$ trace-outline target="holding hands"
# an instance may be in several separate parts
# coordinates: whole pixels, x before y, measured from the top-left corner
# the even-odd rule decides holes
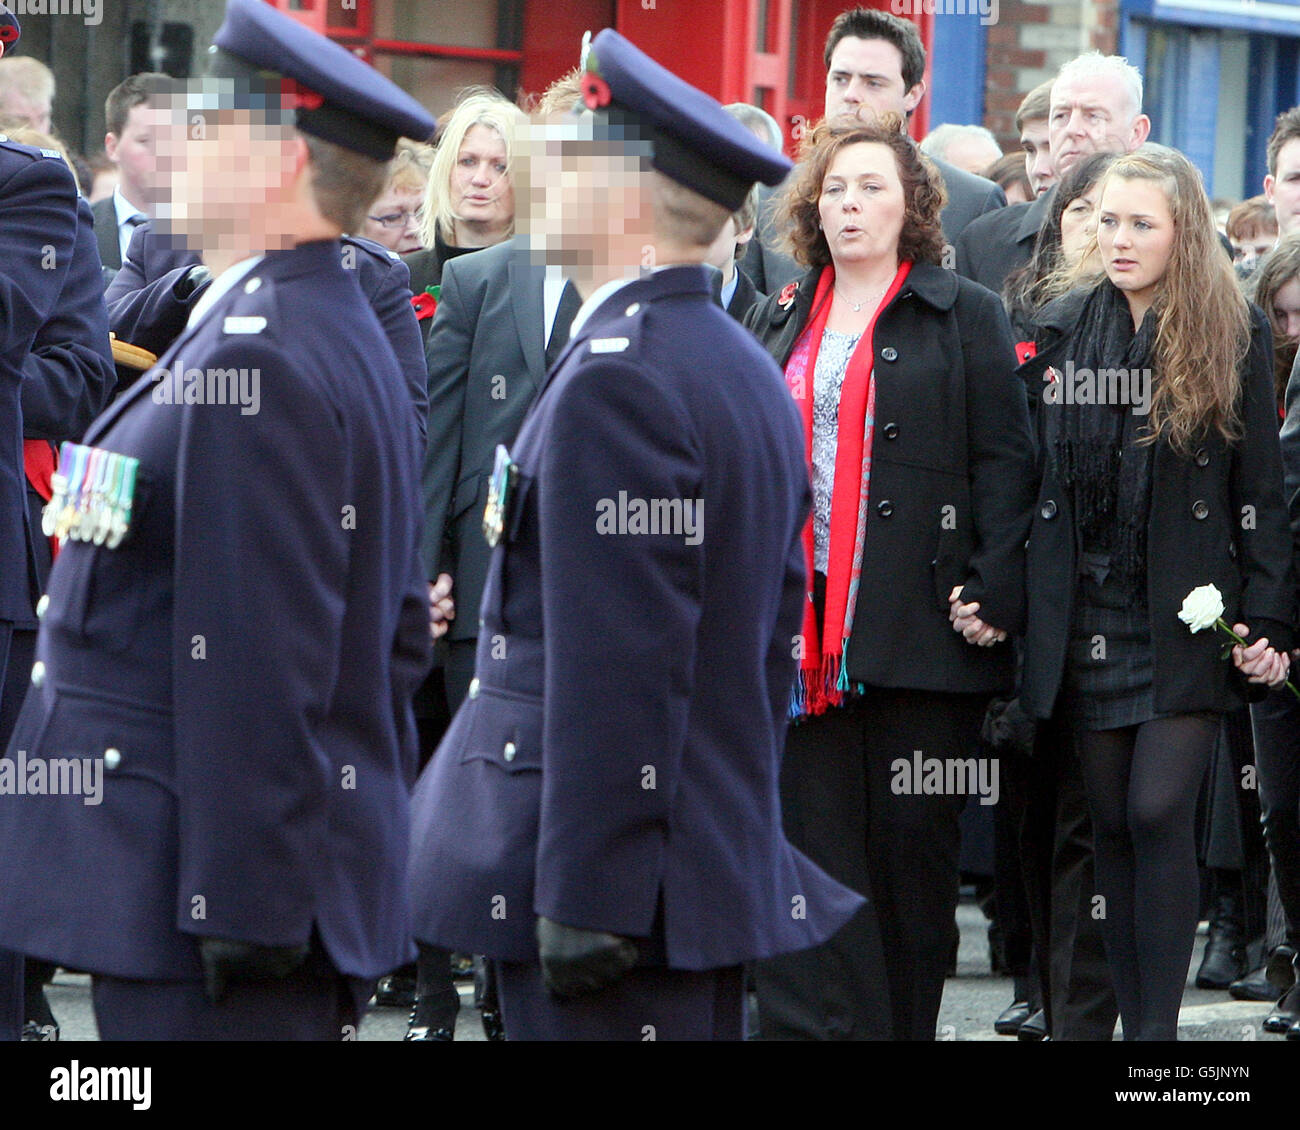
[[[954,630],[962,634],[968,643],[983,647],[991,646],[1006,639],[1007,633],[986,623],[976,615],[980,607],[979,601],[966,604],[961,603],[962,586],[955,586],[948,597],[950,605],[949,618]]]

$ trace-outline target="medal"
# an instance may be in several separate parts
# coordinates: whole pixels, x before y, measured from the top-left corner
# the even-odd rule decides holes
[[[105,544],[108,549],[115,549],[129,530],[130,526],[135,483],[139,460],[132,457],[122,457],[122,471],[121,482],[116,495],[111,522],[112,526],[107,536]]]
[[[483,532],[489,546],[495,547],[502,537],[515,483],[518,475],[518,466],[511,458],[507,447],[499,444],[496,449],[495,462],[490,482],[483,521]]]

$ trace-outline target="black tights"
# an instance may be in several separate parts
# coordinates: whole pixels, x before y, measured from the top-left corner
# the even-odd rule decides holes
[[[1194,942],[1198,909],[1198,880],[1193,820],[1198,792],[1219,726],[1218,715],[1188,714],[1150,721],[1138,726],[1079,734],[1077,747],[1093,822],[1096,884],[1103,901],[1103,935],[1126,1040],[1176,1040],[1177,1020]]]

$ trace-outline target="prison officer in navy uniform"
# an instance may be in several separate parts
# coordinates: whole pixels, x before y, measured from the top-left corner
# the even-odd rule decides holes
[[[584,85],[593,113],[552,128],[569,134],[555,177],[536,157],[532,197],[550,214],[530,217],[530,234],[549,261],[557,255],[585,300],[571,336],[513,447],[514,477],[483,596],[476,682],[414,793],[411,867],[417,939],[494,958],[507,1038],[741,1038],[744,961],[817,943],[846,922],[862,903],[787,844],[779,822],[778,767],[794,670],[792,651],[807,580],[799,541],[810,494],[798,420],[779,373],[747,334],[712,300],[704,253],[755,181],[778,182],[790,166],[714,103],[607,29],[592,43]],[[601,522],[621,497],[701,508],[705,525],[648,533]],[[660,267],[637,279],[644,255]]]
[[[429,662],[429,619],[418,554],[420,448],[404,382],[378,322],[340,258],[339,235],[378,190],[399,135],[427,138],[434,124],[419,105],[359,60],[258,0],[230,0],[207,82],[189,103],[208,120],[207,138],[190,146],[191,179],[179,192],[215,280],[159,370],[208,373],[229,368],[260,372],[258,404],[170,403],[149,373],[87,433],[86,445],[140,461],[129,527],[116,548],[69,539],[52,571],[31,686],[8,756],[100,758],[104,775],[98,805],[76,795],[7,797],[0,807],[0,945],[89,972],[101,1038],[347,1038],[375,978],[413,955],[403,881],[415,731],[408,700]],[[242,176],[214,193],[212,179],[237,166]]]
[[[108,305],[110,330],[120,339],[161,356],[183,329],[196,303],[210,283],[211,273],[202,263],[198,253],[187,248],[181,239],[156,230],[154,220],[137,226],[121,268],[103,296]],[[356,271],[363,295],[373,307],[406,379],[422,440],[425,434],[427,407],[427,376],[421,332],[411,302],[409,270],[398,255],[365,238],[344,234],[340,253],[344,267]]]
[[[21,402],[25,368],[39,329],[54,315],[71,267],[77,232],[77,190],[72,174],[57,155],[7,141],[0,141],[0,560],[8,563],[0,572],[0,674],[7,667],[14,627],[31,614],[27,570],[17,564],[27,560]],[[22,1023],[22,968],[13,955],[0,951],[0,1039],[18,1039]],[[19,23],[7,6],[0,5],[0,56],[19,39]],[[11,799],[0,794],[0,809]]]

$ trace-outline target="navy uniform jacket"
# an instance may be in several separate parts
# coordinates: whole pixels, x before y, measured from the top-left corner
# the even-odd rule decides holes
[[[178,300],[173,289],[188,268],[201,262],[200,256],[156,232],[151,222],[140,225],[133,235],[124,264],[104,295],[109,309],[110,329],[121,340],[142,347],[161,357],[184,328],[192,308],[203,290]],[[344,268],[355,269],[363,295],[374,309],[405,378],[415,410],[420,436],[424,437],[428,402],[423,338],[411,304],[409,270],[399,257],[375,242],[346,234],[342,238],[341,258]]]
[[[176,343],[159,367],[175,372],[239,367],[260,373],[260,404],[167,404],[158,368],[141,379],[92,427],[84,442],[141,459],[132,528],[117,549],[69,541],[53,568],[32,682],[10,749],[31,759],[104,756],[103,803],[87,806],[79,796],[6,796],[0,806],[0,851],[8,876],[0,889],[0,945],[92,972],[142,979],[198,978],[197,935],[266,944],[306,944],[315,926],[335,967],[346,976],[375,977],[407,960],[411,949],[405,893],[408,805],[416,754],[410,698],[429,661],[427,594],[418,558],[420,449],[402,377],[352,273],[341,268],[338,241],[321,241],[270,254]]]
[[[116,381],[102,283],[100,259],[89,205],[80,197],[77,202],[77,231],[70,268],[62,291],[50,317],[40,326],[24,366],[21,399],[24,438],[48,440],[57,447],[64,440],[78,440],[108,401]],[[27,614],[16,626],[30,630],[37,628],[34,606],[47,581],[51,555],[48,541],[42,533],[40,515],[45,501],[29,483],[27,487],[29,606]]]
[[[31,617],[32,607],[27,571],[26,494],[22,446],[21,403],[26,367],[38,331],[54,316],[73,262],[78,223],[76,187],[70,170],[57,155],[46,156],[39,150],[0,139],[0,563],[0,621],[22,623]]]
[[[505,538],[493,554],[482,606],[476,682],[413,794],[412,871],[416,938],[507,960],[535,960],[535,913],[570,925],[659,940],[670,968],[713,969],[817,944],[835,932],[863,903],[787,844],[782,831],[778,779],[805,583],[801,533],[810,497],[799,419],[777,369],[750,335],[712,301],[705,267],[669,268],[627,285],[602,304],[569,344],[514,444],[520,475]],[[651,534],[597,520],[626,499],[702,501],[703,527]]]

